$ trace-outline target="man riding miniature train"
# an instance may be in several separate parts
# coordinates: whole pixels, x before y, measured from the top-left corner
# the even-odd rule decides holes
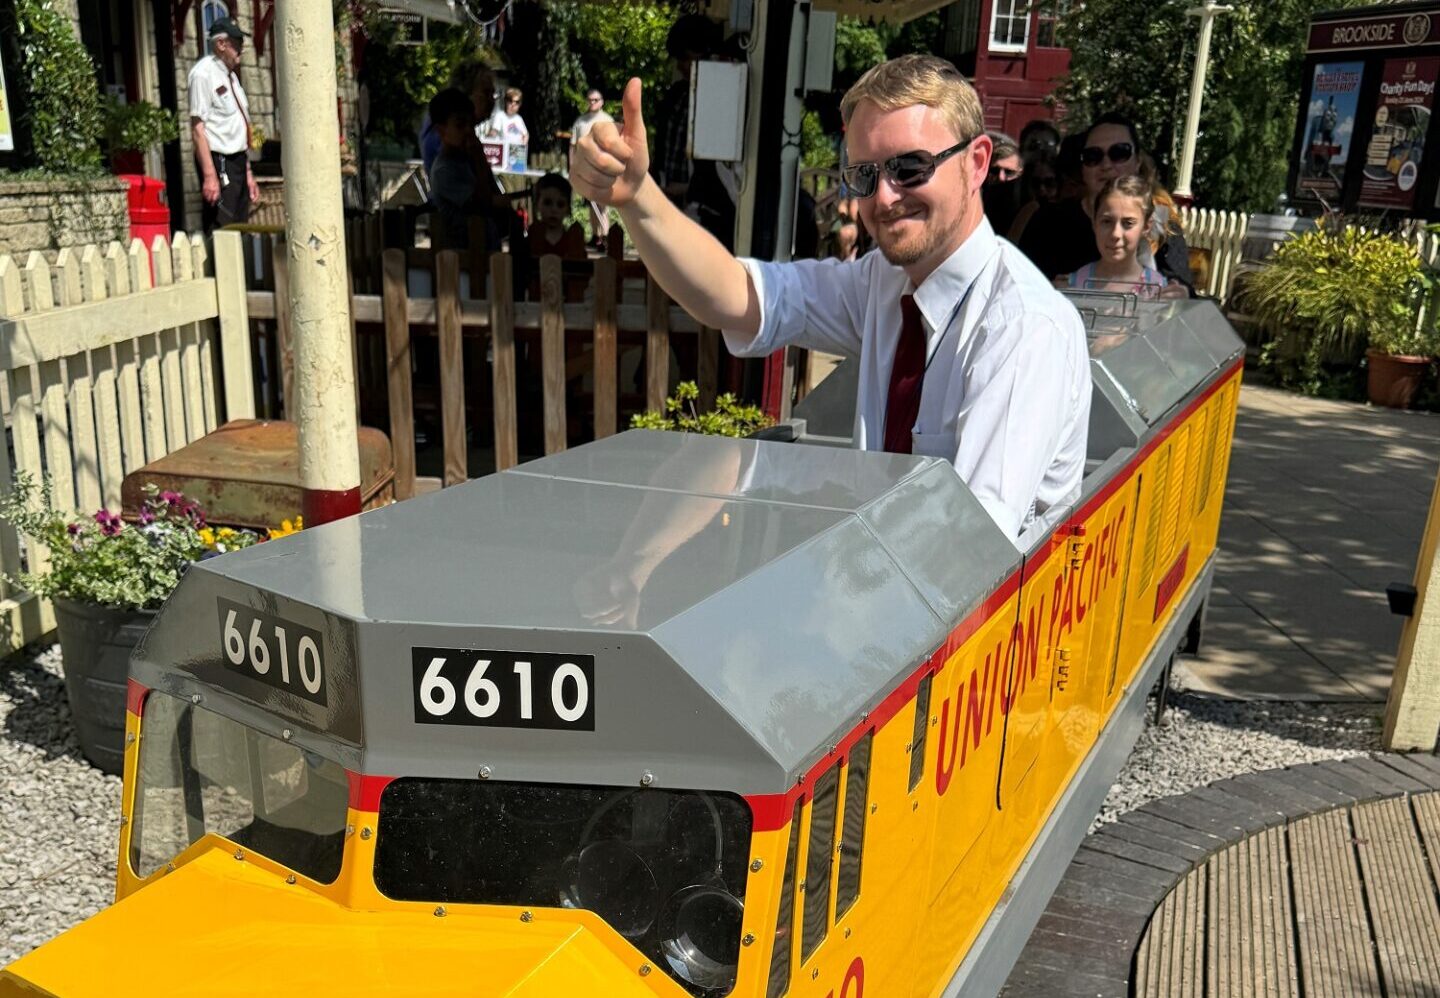
[[[1077,312],[1018,250],[996,236],[984,216],[981,193],[992,151],[977,94],[950,62],[911,54],[873,67],[847,92],[842,103],[850,161],[842,176],[880,250],[855,261],[816,260],[776,263],[737,259],[671,204],[647,173],[649,162],[638,78],[625,89],[623,128],[601,121],[574,148],[570,177],[582,197],[617,208],[645,264],[665,291],[700,322],[722,330],[732,354],[757,357],[791,344],[859,357],[860,373],[854,436],[857,448],[945,457],[1012,540],[1050,508],[1071,503],[1079,494],[1084,468],[1091,389],[1085,334]]]

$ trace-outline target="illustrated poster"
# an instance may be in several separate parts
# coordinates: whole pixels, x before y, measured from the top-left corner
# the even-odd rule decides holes
[[[1318,63],[1315,69],[1302,148],[1298,184],[1300,190],[1324,196],[1337,196],[1343,188],[1345,166],[1354,129],[1363,71],[1363,62]]]
[[[13,127],[10,111],[9,97],[5,83],[3,65],[0,65],[0,151],[15,151]]]
[[[1408,209],[1413,207],[1426,136],[1430,126],[1436,80],[1440,73],[1440,57],[1390,59],[1384,62],[1371,139],[1367,146],[1359,203],[1373,207]]]

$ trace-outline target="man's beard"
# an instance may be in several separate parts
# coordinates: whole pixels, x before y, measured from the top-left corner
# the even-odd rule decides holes
[[[949,235],[944,226],[935,221],[933,216],[924,220],[920,227],[921,231],[899,242],[889,242],[877,231],[877,244],[885,259],[893,265],[903,267],[912,265],[927,258],[939,250],[947,240]]]

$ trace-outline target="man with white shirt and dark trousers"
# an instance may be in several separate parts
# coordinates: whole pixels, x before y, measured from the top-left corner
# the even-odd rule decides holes
[[[197,163],[202,183],[202,227],[207,235],[217,226],[247,221],[251,204],[258,200],[258,190],[247,156],[251,136],[248,101],[236,73],[246,35],[232,19],[222,17],[212,23],[209,34],[211,52],[192,67],[188,77],[189,111]]]
[[[879,249],[858,260],[775,263],[736,259],[670,202],[647,175],[648,159],[638,80],[631,79],[624,96],[624,129],[599,124],[575,147],[570,180],[585,197],[617,208],[643,260],[662,288],[702,324],[722,329],[732,354],[757,357],[791,344],[859,357],[860,375],[854,442],[860,448],[945,457],[1007,536],[1015,540],[1050,509],[1077,499],[1084,471],[1091,389],[1085,333],[1078,313],[1013,245],[996,237],[984,215],[981,194],[992,152],[977,94],[951,64],[935,57],[912,55],[889,61],[865,73],[841,102],[849,154],[844,181]]]

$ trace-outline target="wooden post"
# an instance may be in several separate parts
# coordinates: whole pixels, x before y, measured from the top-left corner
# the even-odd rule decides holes
[[[513,262],[510,254],[498,253],[490,257],[491,276],[490,321],[493,356],[493,392],[496,471],[503,471],[518,464],[518,439],[516,419],[517,398],[515,360],[513,283]]]
[[[435,259],[437,324],[438,328],[443,449],[443,482],[446,487],[466,481],[469,476],[465,432],[465,393],[461,317],[459,299],[459,260],[456,251],[446,250],[437,254]]]
[[[618,416],[617,323],[616,300],[616,279],[617,265],[613,259],[603,257],[596,260],[593,285],[594,321],[593,359],[594,367],[594,415],[596,440],[616,433]]]
[[[1438,476],[1415,572],[1415,585],[1418,590],[1414,613],[1405,621],[1387,707],[1383,735],[1384,747],[1390,751],[1434,750],[1440,730],[1440,549],[1440,480]]]
[[[256,414],[246,285],[242,238],[240,233],[220,230],[214,234],[215,275],[221,354],[221,364],[225,398],[225,420],[253,419]],[[277,310],[281,303],[277,295]]]
[[[559,256],[547,255],[540,258],[541,308],[542,397],[546,454],[559,453],[567,448],[567,430],[565,387],[565,327],[563,311],[562,265]]]
[[[406,259],[403,249],[390,249],[383,252],[383,310],[387,355],[387,376],[390,431],[396,472],[395,487],[397,499],[404,500],[414,496],[416,467],[411,365],[411,346],[408,319],[408,294],[406,280]]]
[[[646,292],[647,312],[646,362],[647,408],[651,411],[663,412],[668,389],[669,373],[669,354],[668,297],[656,282],[653,275],[648,275]]]

